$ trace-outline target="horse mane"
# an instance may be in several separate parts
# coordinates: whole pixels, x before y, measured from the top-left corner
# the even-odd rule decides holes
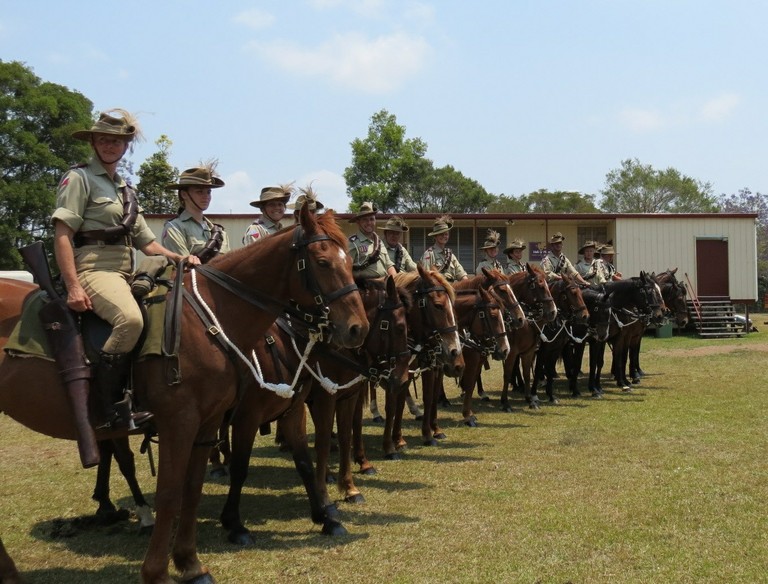
[[[454,282],[453,286],[456,291],[469,290],[475,290],[481,287],[486,280],[486,276],[483,274],[471,276],[467,279]],[[504,275],[497,269],[486,269],[494,280],[504,280]]]
[[[378,278],[355,278],[356,285],[362,290],[369,290],[386,291],[386,277],[380,277]],[[405,306],[407,310],[410,309],[413,303],[413,297],[411,291],[405,287],[399,284],[397,278],[395,278],[395,284],[397,288],[398,295],[401,301]]]
[[[333,210],[329,210],[322,214],[315,217],[319,226],[331,239],[336,244],[346,251],[348,244],[347,238],[339,225]]]
[[[407,289],[411,294],[415,293],[420,281],[420,276],[419,272],[414,270],[410,272],[403,272],[396,274],[395,279],[398,288],[403,287]],[[436,271],[428,271],[429,275],[437,281],[437,285],[444,287],[448,295],[452,302],[455,302],[455,290],[443,275]]]

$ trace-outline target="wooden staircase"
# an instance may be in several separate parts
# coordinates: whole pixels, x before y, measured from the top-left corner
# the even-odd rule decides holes
[[[730,297],[700,296],[694,300],[688,299],[689,311],[693,318],[697,334],[701,337],[741,337],[747,335],[743,323],[736,320],[734,307]]]

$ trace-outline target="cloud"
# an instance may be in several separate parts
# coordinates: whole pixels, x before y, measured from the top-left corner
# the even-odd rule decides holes
[[[375,17],[380,15],[382,11],[386,6],[385,0],[310,0],[310,5],[318,10],[326,10],[338,8],[345,8],[365,17]]]
[[[654,131],[660,129],[664,126],[664,121],[662,115],[658,112],[654,110],[637,108],[626,108],[620,112],[619,116],[620,122],[633,131],[641,133]]]
[[[256,212],[254,208],[250,206],[250,201],[254,200],[258,198],[259,189],[253,180],[246,171],[237,171],[222,177],[226,185],[220,192],[214,191],[210,207],[207,212],[212,214],[221,213],[251,213]]]
[[[339,34],[317,47],[307,48],[285,42],[279,43],[250,43],[248,48],[256,52],[260,57],[284,70],[295,74],[327,78],[344,87],[368,93],[388,93],[398,88],[422,69],[430,53],[430,47],[423,38],[400,32],[371,39],[359,33]]]
[[[311,183],[313,189],[318,195],[318,199],[324,204],[326,208],[332,208],[338,212],[345,212],[347,211],[350,200],[346,192],[346,183],[343,177],[336,173],[326,170],[319,170],[310,172],[297,179],[295,187],[305,187]]]
[[[721,121],[730,116],[733,111],[739,106],[742,100],[739,95],[732,93],[728,93],[713,98],[705,102],[699,109],[699,116],[702,121],[711,121],[716,122]]]
[[[271,27],[275,20],[275,18],[273,14],[257,9],[251,9],[240,12],[233,18],[234,22],[255,30],[260,30]]]

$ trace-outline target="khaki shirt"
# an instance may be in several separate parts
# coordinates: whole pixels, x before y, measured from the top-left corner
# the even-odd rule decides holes
[[[426,250],[421,259],[421,263],[424,269],[429,270],[434,266],[450,281],[458,281],[462,279],[467,275],[465,270],[459,262],[455,254],[453,254],[449,248],[442,248],[438,245],[434,245]]]
[[[510,260],[507,265],[505,269],[505,274],[509,275],[526,271],[526,262],[522,261],[518,262],[514,260]]]
[[[401,244],[395,247],[391,247],[386,244],[384,247],[397,272],[409,272],[417,270],[417,265],[410,255],[407,249]],[[398,251],[398,247],[401,251],[402,256],[399,268],[396,264],[396,260]]]
[[[575,268],[589,284],[601,284],[610,280],[610,276],[606,267],[606,264],[600,259],[595,258],[590,262],[586,262],[582,260],[576,264]]]
[[[272,221],[269,217],[264,214],[251,224],[247,229],[242,239],[243,245],[248,245],[256,242],[275,233],[284,227],[290,225],[290,221],[283,222],[284,220],[277,222]]]
[[[545,273],[548,282],[554,279],[554,276],[558,274],[565,274],[572,277],[578,273],[574,267],[564,254],[560,254],[560,256],[555,256],[550,250],[541,263],[541,267]]]
[[[201,252],[211,237],[213,226],[211,221],[203,216],[203,223],[199,223],[187,210],[183,210],[177,217],[166,222],[164,228],[162,236],[162,245],[172,251],[184,256]],[[227,233],[222,231],[223,239],[219,254],[226,253],[230,250]]]
[[[352,259],[353,265],[353,274],[355,278],[370,278],[385,277],[390,266],[395,267],[385,247],[376,233],[372,234],[373,239],[359,231],[357,233],[349,237],[348,252]],[[360,268],[378,248],[379,252],[377,260],[371,263],[364,268]]]
[[[497,260],[493,260],[487,259],[482,261],[477,265],[476,270],[476,275],[482,275],[482,268],[486,268],[488,270],[497,270],[503,273],[503,265]]]
[[[116,174],[111,178],[96,157],[92,158],[87,164],[68,170],[62,178],[58,186],[56,208],[52,216],[52,222],[61,221],[75,232],[100,230],[119,225],[123,217],[123,196],[122,189],[127,186],[123,178]],[[119,245],[102,245],[85,245],[74,249],[75,264],[78,273],[88,270],[113,270],[129,273],[133,270],[133,253],[130,247]],[[132,245],[139,250],[157,239],[147,225],[143,216],[140,212],[131,231]]]

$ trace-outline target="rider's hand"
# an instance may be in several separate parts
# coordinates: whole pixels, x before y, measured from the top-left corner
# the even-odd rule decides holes
[[[189,265],[201,265],[201,263],[200,258],[195,255],[188,255],[190,256],[186,256],[182,259],[186,260],[186,264]]]
[[[83,288],[78,284],[68,287],[67,306],[72,310],[78,312],[83,312],[87,310],[91,310],[93,308],[92,303],[90,298]]]

